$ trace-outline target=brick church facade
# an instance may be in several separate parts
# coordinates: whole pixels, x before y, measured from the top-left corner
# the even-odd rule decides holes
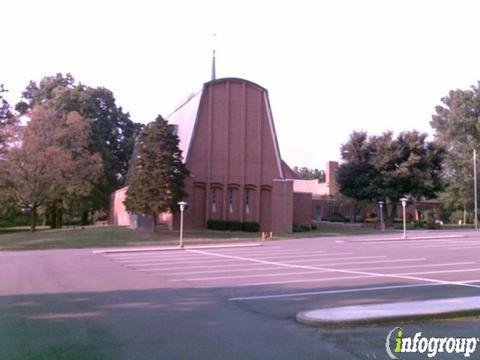
[[[253,82],[236,78],[224,78],[205,83],[202,90],[191,95],[167,118],[170,124],[174,124],[178,136],[185,163],[190,172],[186,182],[187,201],[189,205],[184,215],[185,227],[189,229],[204,229],[208,220],[228,220],[244,222],[258,222],[262,231],[283,232],[292,232],[294,213],[294,172],[282,161],[276,134],[267,90]],[[118,225],[140,226],[147,220],[141,216],[127,213],[123,204],[125,198],[126,188],[121,188],[111,196],[110,223]],[[178,227],[178,214],[161,214],[159,221],[170,229]],[[309,213],[308,218],[302,220],[309,223],[311,218]]]

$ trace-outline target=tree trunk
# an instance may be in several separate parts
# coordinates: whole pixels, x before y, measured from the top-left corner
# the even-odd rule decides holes
[[[32,207],[31,212],[31,225],[30,230],[32,233],[36,231],[37,212],[37,206],[35,203]]]
[[[56,202],[53,202],[48,211],[49,213],[49,219],[50,229],[55,229],[57,226],[57,215],[56,206]]]
[[[156,212],[152,212],[152,232],[155,232],[157,227],[157,214]]]
[[[84,210],[83,212],[82,210],[81,217],[81,226],[83,226],[87,225],[89,216],[89,210]]]
[[[356,212],[356,208],[355,204],[353,204],[351,205],[350,222],[353,223],[355,222]]]
[[[63,226],[63,206],[59,206],[57,210],[58,210],[57,219],[57,228],[62,228]]]
[[[390,206],[385,206],[386,212],[386,223],[390,225],[393,225],[395,219],[398,202],[392,202],[388,205]]]

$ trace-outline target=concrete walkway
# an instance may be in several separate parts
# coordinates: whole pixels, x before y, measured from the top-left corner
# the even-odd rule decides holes
[[[300,312],[297,316],[297,321],[304,324],[320,326],[349,325],[353,325],[371,323],[379,323],[394,320],[407,320],[443,317],[451,317],[480,314],[480,296],[475,297],[463,297],[446,299],[428,300],[407,302],[387,303],[329,308]]]

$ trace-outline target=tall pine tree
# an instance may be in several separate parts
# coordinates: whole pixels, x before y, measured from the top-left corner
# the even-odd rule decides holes
[[[128,211],[143,214],[152,217],[152,232],[156,229],[158,214],[178,208],[177,202],[183,199],[186,195],[184,188],[184,182],[188,172],[182,160],[181,152],[178,146],[179,140],[174,131],[174,126],[170,124],[159,115],[155,121],[146,126],[139,135],[136,145],[136,156],[132,161],[132,171],[129,180],[129,187],[126,195],[125,206]]]

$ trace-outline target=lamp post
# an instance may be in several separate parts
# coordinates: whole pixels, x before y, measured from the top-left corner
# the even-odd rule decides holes
[[[180,239],[179,248],[183,248],[184,247],[183,242],[183,215],[187,202],[182,201],[177,204],[179,205],[181,214],[180,219]]]
[[[478,227],[478,209],[477,190],[477,180],[476,161],[476,151],[474,148],[473,152],[473,156],[474,182],[474,220],[475,228],[477,231]]]
[[[405,198],[401,198],[400,200],[402,204],[403,212],[403,238],[406,239],[406,206],[408,199],[404,197]]]
[[[380,208],[380,212],[381,228],[381,232],[384,232],[385,230],[383,218],[383,206],[384,202],[382,201],[378,201],[378,204]]]

